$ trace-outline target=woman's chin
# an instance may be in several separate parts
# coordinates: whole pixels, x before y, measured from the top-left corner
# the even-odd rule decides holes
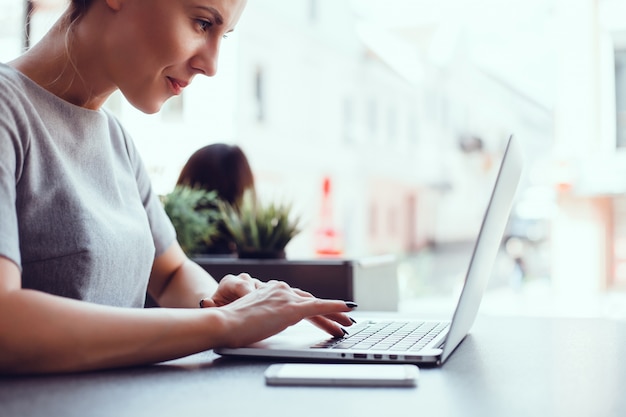
[[[140,110],[146,114],[155,114],[159,112],[161,108],[161,106],[156,107],[158,108],[140,109]]]
[[[160,111],[163,105],[166,100],[146,100],[142,101],[138,100],[129,100],[130,104],[137,109],[146,114],[154,114]]]

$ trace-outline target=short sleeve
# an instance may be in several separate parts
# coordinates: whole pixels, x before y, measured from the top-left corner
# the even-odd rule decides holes
[[[9,259],[21,267],[21,260],[19,244],[19,232],[16,205],[17,183],[21,174],[21,168],[24,162],[25,146],[22,142],[27,133],[20,131],[19,123],[16,118],[15,111],[9,104],[9,98],[6,91],[0,94],[0,255]]]
[[[158,196],[154,191],[152,185],[151,180],[139,153],[129,135],[114,117],[110,116],[116,125],[118,129],[122,130],[126,143],[127,152],[134,171],[138,189],[142,202],[147,214],[155,246],[157,257],[170,247],[176,239],[176,232],[169,218],[166,213]]]

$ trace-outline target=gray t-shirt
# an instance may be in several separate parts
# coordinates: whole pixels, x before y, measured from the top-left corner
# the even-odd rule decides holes
[[[148,279],[155,258],[175,241],[175,232],[157,196],[152,190],[150,180],[137,151],[128,135],[113,116],[104,110],[94,111],[73,105],[50,93],[11,67],[0,64],[0,254],[16,263],[22,270],[22,287],[101,304],[131,307],[143,307]]]

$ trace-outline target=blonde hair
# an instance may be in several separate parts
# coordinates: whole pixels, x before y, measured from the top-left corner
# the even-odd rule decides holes
[[[86,12],[93,2],[93,0],[72,0],[69,6],[66,14],[67,22],[70,26],[75,22]]]
[[[71,35],[75,25],[86,12],[93,3],[93,0],[71,0],[70,4],[62,16],[57,23],[59,29],[64,31],[64,37],[65,51],[68,58],[68,63],[74,70],[80,79],[84,82],[79,70],[72,58],[71,51],[71,46],[72,42]],[[61,79],[65,69],[62,69],[57,78],[50,82],[50,84],[54,84]],[[69,89],[69,83],[66,90]]]

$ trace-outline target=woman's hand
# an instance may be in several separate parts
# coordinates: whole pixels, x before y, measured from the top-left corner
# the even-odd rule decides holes
[[[307,319],[317,326],[335,337],[342,337],[346,333],[342,326],[349,326],[353,324],[353,320],[346,314],[354,308],[354,304],[339,300],[325,300],[316,298],[309,293],[290,286],[284,282],[276,281],[263,282],[246,274],[235,275],[226,275],[220,282],[218,288],[212,297],[203,300],[203,307],[221,307],[228,314],[227,321],[232,323],[231,340],[226,343],[230,346],[242,346],[268,337],[303,319]]]
[[[251,277],[249,274],[243,273],[238,275],[232,275],[230,274],[223,277],[219,284],[217,289],[212,297],[202,300],[202,307],[220,307],[231,303],[232,302],[265,285],[262,281]]]

